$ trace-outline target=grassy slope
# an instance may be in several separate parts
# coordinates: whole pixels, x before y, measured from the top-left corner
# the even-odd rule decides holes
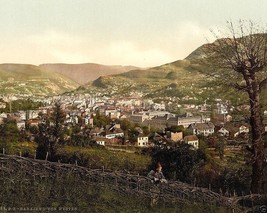
[[[79,165],[92,168],[103,168],[114,170],[124,170],[124,169],[138,173],[147,172],[147,169],[152,159],[148,156],[143,155],[134,153],[128,153],[120,151],[112,151],[102,148],[91,148],[68,146],[63,146],[58,148],[57,154],[60,159],[62,163],[72,163],[74,164],[77,159],[78,166]],[[5,152],[10,155],[19,155],[31,157],[34,157],[37,144],[33,142],[13,142],[6,148]]]
[[[26,93],[44,95],[55,94],[59,94],[66,91],[75,89],[79,85],[71,80],[59,74],[55,73],[45,70],[33,65],[21,64],[0,64],[0,91],[3,93]]]
[[[132,171],[141,173],[146,171],[151,161],[150,157],[138,154],[133,153],[129,153],[117,151],[110,151],[106,149],[90,148],[79,147],[67,146],[63,146],[58,151],[58,156],[63,160],[62,162],[66,161],[68,164],[67,159],[72,159],[74,164],[77,159],[77,163],[81,165],[93,168],[99,168],[104,167],[108,169],[117,170],[124,170],[124,169]]]
[[[163,65],[158,67],[152,68],[145,70],[133,70],[122,74],[102,77],[97,79],[91,84],[86,85],[85,91],[89,90],[93,90],[93,88],[97,88],[100,90],[110,91],[116,94],[120,95],[128,93],[132,91],[136,91],[145,93],[150,95],[150,97],[161,97],[182,95],[191,95],[195,96],[194,92],[199,90],[203,86],[203,82],[204,76],[197,72],[193,67],[190,61],[186,60],[181,60],[175,62]],[[172,89],[170,92],[170,85],[176,85],[176,89]]]

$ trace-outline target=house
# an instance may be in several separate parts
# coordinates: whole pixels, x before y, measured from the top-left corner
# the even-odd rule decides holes
[[[190,145],[194,146],[194,148],[198,149],[199,147],[199,140],[197,136],[195,135],[188,135],[190,136],[185,136],[183,140],[186,141],[184,142]]]
[[[38,118],[39,111],[37,110],[28,110],[26,114],[26,117],[29,119],[34,119]]]
[[[177,123],[178,122],[176,125],[180,126],[181,125],[185,127],[183,128],[186,128],[190,126],[190,124],[197,123],[204,123],[209,121],[211,119],[201,116],[196,116],[192,117],[178,117]]]
[[[226,122],[231,122],[232,120],[232,116],[228,114],[228,115],[225,116],[226,121],[225,119]]]
[[[194,123],[189,126],[188,129],[192,130],[192,131],[194,135],[198,135],[203,134],[205,136],[206,136],[210,135],[214,133],[214,129],[215,127],[213,123],[209,122],[207,123]]]
[[[152,118],[148,121],[150,125],[157,127],[160,126],[166,127],[167,123],[168,115],[163,115],[165,116],[156,116]]]
[[[39,119],[29,119],[27,122],[29,126],[39,126],[37,125],[41,122],[40,121]]]
[[[171,140],[176,142],[182,140],[183,138],[183,132],[171,132],[170,139],[171,137]]]
[[[106,137],[104,138],[111,139],[121,137],[125,136],[124,135],[123,131],[120,129],[116,129],[113,131],[106,131],[101,134],[102,135]]]
[[[249,133],[249,128],[247,126],[243,125],[241,125],[238,129],[238,131],[234,133],[234,137],[236,137],[241,134],[244,133],[246,134]]]
[[[143,113],[135,113],[137,114],[132,114],[129,118],[129,120],[135,123],[141,123],[145,121],[147,118],[148,120],[148,115],[147,115]]]
[[[217,131],[217,132],[219,136],[228,137],[229,135],[229,131],[223,127],[221,128]]]
[[[163,103],[154,103],[152,106],[153,109],[156,110],[165,110],[165,104]]]
[[[120,117],[120,113],[117,109],[113,108],[109,108],[105,109],[105,115],[111,118],[111,119],[115,119]]]
[[[102,137],[93,137],[93,140],[97,142],[95,143],[102,146],[104,146],[106,145],[106,139]]]
[[[91,116],[86,116],[84,119],[85,126],[86,125],[94,126],[93,125],[93,118],[89,117]]]
[[[7,114],[3,112],[3,113],[0,114],[0,117],[3,118],[7,118]]]
[[[20,118],[20,120],[26,120],[27,116],[27,115],[26,111],[20,111],[19,110],[18,115]]]
[[[217,103],[217,113],[220,114],[227,114],[228,112],[227,107],[228,106],[222,103]]]
[[[18,129],[20,130],[25,129],[25,121],[18,121],[17,124],[16,124]]]
[[[148,136],[141,136],[137,138],[137,146],[140,147],[147,147],[148,145]]]

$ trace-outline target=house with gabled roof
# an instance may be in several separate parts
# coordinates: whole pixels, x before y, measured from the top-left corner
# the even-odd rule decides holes
[[[34,119],[29,119],[27,122],[28,125],[31,126],[38,126],[41,121],[40,119],[36,118]]]
[[[113,131],[106,131],[101,133],[100,135],[106,136],[104,137],[110,139],[121,137],[125,136],[124,135],[124,132],[120,129],[116,129]]]
[[[192,130],[193,134],[195,135],[199,135],[204,134],[202,135],[206,136],[210,135],[214,133],[214,129],[215,127],[213,123],[212,122],[208,122],[206,123],[194,123],[189,125],[188,129]]]
[[[96,144],[100,145],[105,146],[107,142],[107,139],[102,137],[96,136],[95,135],[92,139],[96,142]]]
[[[195,135],[187,135],[189,136],[185,136],[183,140],[186,141],[184,142],[190,145],[194,146],[194,148],[198,149],[199,147],[199,140],[197,136]]]

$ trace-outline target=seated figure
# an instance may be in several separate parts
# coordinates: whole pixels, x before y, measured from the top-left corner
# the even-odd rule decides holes
[[[152,182],[156,184],[161,183],[167,183],[167,181],[164,176],[162,172],[162,167],[160,163],[158,162],[156,165],[155,170],[151,170],[148,174],[148,178],[150,178]]]

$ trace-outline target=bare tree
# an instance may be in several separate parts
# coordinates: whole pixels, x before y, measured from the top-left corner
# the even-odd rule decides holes
[[[264,131],[263,124],[263,115],[261,111],[261,99],[260,95],[262,86],[267,82],[267,35],[264,30],[254,23],[250,21],[240,21],[237,27],[234,26],[232,22],[228,22],[228,31],[229,35],[224,38],[219,38],[218,33],[213,32],[217,40],[214,43],[205,45],[205,54],[204,61],[209,65],[206,73],[209,75],[209,78],[215,80],[221,84],[225,84],[230,86],[241,92],[245,92],[247,95],[250,108],[249,122],[251,126],[251,154],[252,172],[251,191],[254,193],[263,193],[264,175],[264,146],[263,135]]]

